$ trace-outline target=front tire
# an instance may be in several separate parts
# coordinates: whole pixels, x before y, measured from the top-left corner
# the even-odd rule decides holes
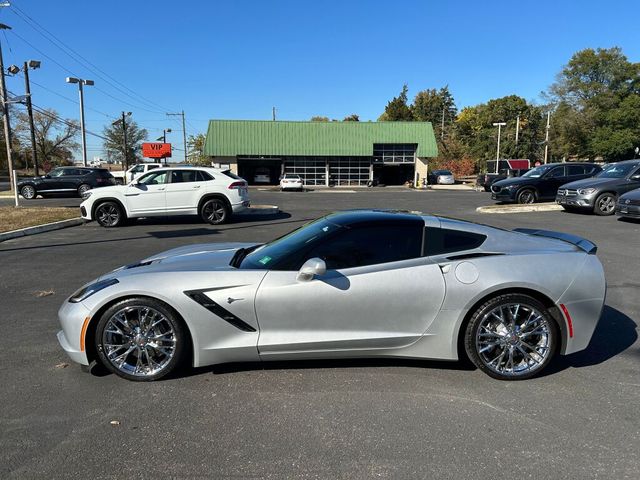
[[[534,190],[527,188],[520,191],[517,196],[517,202],[520,204],[532,204],[536,202],[536,194]]]
[[[111,228],[119,226],[123,224],[125,219],[125,215],[120,205],[115,202],[109,201],[99,204],[95,209],[94,217],[101,226],[107,228]]]
[[[91,186],[86,184],[81,184],[78,188],[77,190],[78,194],[81,198],[84,198],[86,193],[91,189]]]
[[[204,221],[209,223],[212,225],[217,225],[227,223],[231,215],[230,209],[224,200],[216,198],[205,200],[201,208],[201,216]]]
[[[20,194],[21,194],[23,198],[28,199],[28,200],[35,199],[37,195],[35,188],[31,185],[24,185],[20,190]]]
[[[125,379],[136,381],[150,381],[157,380],[173,372],[180,363],[186,349],[186,331],[180,319],[166,304],[155,299],[143,297],[135,297],[116,303],[103,313],[96,327],[95,344],[99,360],[108,370]]]
[[[615,212],[616,198],[614,194],[610,193],[603,193],[596,198],[594,205],[594,212],[596,215],[605,216],[613,215]]]
[[[528,295],[518,294],[507,294],[492,298],[477,308],[467,326],[464,339],[465,350],[471,361],[482,371],[492,377],[501,380],[522,380],[530,378],[539,373],[549,364],[555,352],[559,337],[557,325],[543,304]]]

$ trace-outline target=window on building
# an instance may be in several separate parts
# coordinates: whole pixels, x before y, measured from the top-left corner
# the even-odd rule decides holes
[[[415,156],[418,144],[374,144],[373,147],[374,163],[415,163]]]

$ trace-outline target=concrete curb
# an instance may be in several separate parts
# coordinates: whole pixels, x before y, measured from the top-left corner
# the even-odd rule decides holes
[[[473,186],[468,185],[464,184],[455,184],[453,185],[429,185],[429,188],[433,190],[446,190],[467,191],[474,191],[474,190]]]
[[[11,239],[26,236],[33,235],[50,231],[62,229],[83,224],[86,221],[80,217],[71,219],[34,226],[2,233],[0,233],[0,242]]]
[[[243,211],[238,214],[241,215],[273,215],[277,214],[281,212],[278,206],[274,205],[252,205],[252,206]]]
[[[561,211],[563,207],[554,203],[541,203],[543,204],[523,205],[518,204],[512,205],[496,205],[484,206],[476,208],[476,211],[480,213],[489,213],[498,214],[538,212]]]

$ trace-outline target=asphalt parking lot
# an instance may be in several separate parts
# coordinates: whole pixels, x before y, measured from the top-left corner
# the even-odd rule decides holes
[[[214,228],[190,218],[139,221],[120,229],[102,229],[94,223],[0,243],[0,296],[2,300],[0,358],[0,478],[420,478],[492,478],[640,479],[640,343],[638,339],[640,271],[640,223],[601,217],[554,212],[492,215],[476,213],[475,207],[491,203],[487,192],[380,191],[287,193],[252,191],[252,203],[279,205],[283,213],[274,218],[238,217],[233,223]],[[191,243],[234,241],[266,241],[325,213],[341,208],[397,208],[442,214],[507,228],[532,227],[560,230],[586,237],[597,243],[608,281],[607,306],[588,350],[557,360],[543,377],[521,382],[500,382],[459,363],[366,360],[236,365],[198,369],[178,378],[147,384],[128,382],[111,375],[93,376],[70,363],[54,337],[59,328],[56,313],[62,301],[83,283],[113,268],[170,248]],[[41,204],[78,205],[78,199],[35,200]]]

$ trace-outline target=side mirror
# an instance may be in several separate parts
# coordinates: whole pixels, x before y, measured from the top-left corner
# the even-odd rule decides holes
[[[129,184],[129,186],[135,186],[139,185],[139,181],[137,179],[133,179]]]
[[[322,275],[326,273],[326,265],[325,261],[319,258],[311,258],[304,263],[300,269],[297,275],[296,279],[301,282],[307,282],[312,280],[316,276]]]
[[[42,176],[42,178],[46,178],[48,179],[52,177],[48,174],[46,174]]]
[[[635,174],[631,176],[630,179],[631,180],[639,181],[640,179],[640,174]]]

